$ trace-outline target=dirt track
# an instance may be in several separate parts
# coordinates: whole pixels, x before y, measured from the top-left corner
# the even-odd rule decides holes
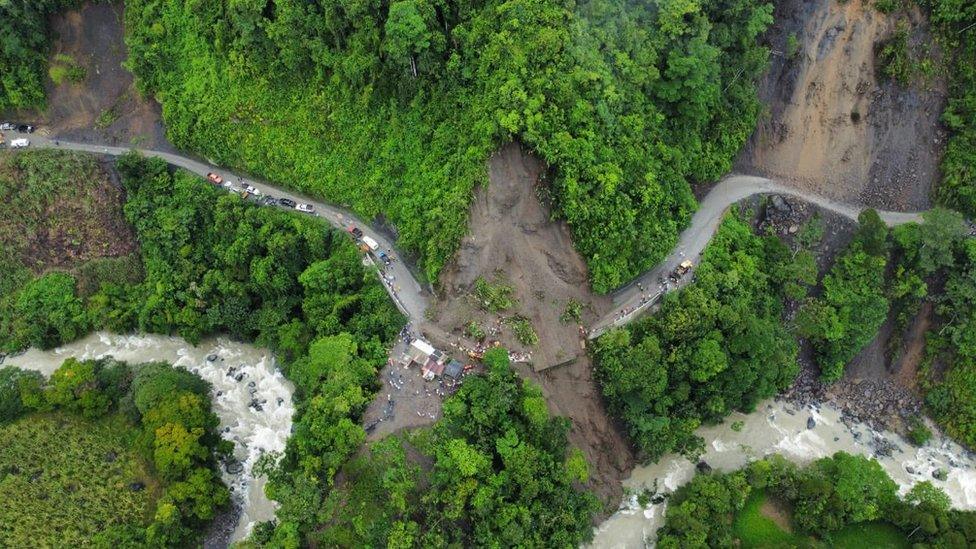
[[[870,0],[852,0],[848,2],[787,0],[777,4],[775,25],[766,35],[775,53],[769,71],[760,86],[760,95],[770,114],[762,120],[739,160],[737,170],[792,181],[798,188],[837,200],[883,209],[918,210],[930,207],[930,194],[939,177],[938,165],[945,138],[939,119],[945,100],[945,83],[937,79],[927,83],[917,82],[908,88],[876,78],[875,46],[890,36],[900,16],[910,20],[914,41],[929,41],[925,18],[917,8],[904,16],[886,15],[877,11]],[[799,51],[789,59],[788,37],[793,33],[799,41]]]

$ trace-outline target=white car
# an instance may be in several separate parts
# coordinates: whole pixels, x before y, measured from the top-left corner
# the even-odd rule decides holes
[[[30,143],[28,139],[24,138],[18,138],[20,139],[15,139],[11,141],[10,146],[12,148],[24,148],[28,147]]]
[[[0,131],[7,131],[14,130],[16,129],[16,125],[12,123],[6,122],[2,122],[4,123],[0,123]]]
[[[314,208],[311,204],[300,203],[295,206],[296,211],[297,210],[303,212],[310,213],[314,212]]]
[[[261,193],[258,189],[250,185],[246,185],[244,190],[252,195],[254,195],[258,196],[262,194]]]

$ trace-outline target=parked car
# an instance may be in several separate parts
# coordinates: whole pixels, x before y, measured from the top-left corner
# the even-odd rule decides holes
[[[355,238],[360,239],[362,238],[364,234],[362,230],[355,226],[349,226],[348,230]]]
[[[16,130],[21,133],[33,133],[35,129],[35,127],[31,125],[23,124],[17,126]]]
[[[224,182],[223,178],[219,175],[213,172],[209,172],[207,175],[207,179],[212,183],[218,185],[222,184]]]
[[[10,146],[12,148],[24,148],[28,147],[30,143],[28,139],[24,138],[16,139],[11,141]]]
[[[266,195],[263,200],[264,205],[273,206],[278,204],[278,200],[274,197],[269,195]]]
[[[7,131],[14,130],[16,129],[16,125],[12,123],[6,122],[2,122],[4,123],[0,123],[0,131]]]
[[[261,195],[261,192],[256,188],[250,185],[245,185],[244,187],[246,192],[247,192],[253,195],[257,196]]]
[[[278,200],[278,204],[281,206],[288,208],[295,208],[297,204],[296,203],[295,201],[286,198],[282,198]]]
[[[386,265],[390,265],[392,262],[392,260],[389,255],[384,252],[380,251],[378,254],[379,259]]]
[[[311,213],[314,212],[314,208],[312,205],[304,203],[300,203],[295,206],[296,210],[307,213]]]

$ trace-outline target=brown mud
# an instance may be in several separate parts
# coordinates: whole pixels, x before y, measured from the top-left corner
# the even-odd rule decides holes
[[[536,346],[522,346],[503,321],[499,335],[490,336],[512,350],[532,352],[532,364],[519,364],[516,369],[522,376],[540,384],[552,414],[568,417],[571,422],[570,442],[584,452],[591,466],[589,486],[602,499],[608,512],[615,510],[622,496],[621,480],[634,465],[634,459],[626,439],[607,413],[591,362],[582,346],[578,323],[574,321],[565,322],[559,319],[571,299],[583,304],[582,323],[587,325],[611,307],[609,299],[590,292],[585,264],[576,252],[566,223],[551,220],[549,211],[537,199],[537,186],[545,168],[541,161],[521,150],[518,144],[509,144],[494,154],[488,163],[489,185],[478,190],[471,206],[470,233],[462,242],[456,257],[446,269],[442,279],[442,295],[433,308],[433,321],[444,331],[459,335],[472,319],[484,326],[496,325],[500,318],[517,314],[529,318],[540,339]],[[519,302],[510,310],[496,315],[483,311],[470,295],[478,277],[504,280],[514,288],[513,297]]]
[[[870,0],[853,0],[843,3],[832,0],[787,0],[776,4],[774,25],[765,36],[773,51],[770,69],[760,83],[759,96],[768,109],[737,162],[736,170],[776,178],[834,199],[877,208],[901,210],[921,210],[931,206],[930,195],[939,178],[938,166],[946,134],[939,121],[946,94],[945,82],[938,78],[915,82],[907,87],[879,78],[874,50],[895,31],[899,20],[908,21],[912,43],[931,43],[926,19],[918,8],[890,16],[877,11]],[[795,36],[798,47],[791,58],[790,35]]]
[[[128,56],[124,40],[123,3],[96,3],[86,2],[79,9],[63,11],[50,17],[49,23],[52,34],[51,60],[60,55],[70,56],[74,62],[85,70],[85,79],[78,84],[66,79],[58,86],[48,78],[47,87],[47,110],[33,114],[33,121],[42,132],[71,141],[102,143],[119,146],[129,145],[175,152],[165,137],[165,130],[161,118],[161,108],[153,99],[141,97],[134,84],[133,75],[122,66]]]

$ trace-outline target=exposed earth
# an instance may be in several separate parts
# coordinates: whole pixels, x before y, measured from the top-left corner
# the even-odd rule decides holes
[[[155,100],[141,97],[134,85],[133,75],[122,66],[127,56],[124,40],[123,3],[86,3],[78,9],[65,11],[51,17],[50,26],[53,36],[51,52],[53,61],[60,55],[66,55],[86,71],[84,82],[76,84],[67,79],[58,86],[48,78],[47,89],[47,110],[36,114],[35,121],[52,135],[77,141],[139,146],[168,151],[176,151],[165,138],[165,129],[161,120],[161,108]]]
[[[946,95],[945,82],[935,76],[928,82],[917,81],[907,88],[886,80],[879,82],[875,54],[876,46],[890,37],[901,18],[909,21],[912,43],[930,43],[927,20],[915,6],[906,14],[884,14],[876,10],[870,0],[851,0],[847,2],[790,0],[776,3],[775,22],[766,35],[773,51],[770,69],[760,84],[759,94],[768,111],[737,162],[737,170],[789,181],[801,188],[833,199],[882,209],[921,210],[931,206],[930,195],[939,178],[938,166],[946,136],[939,122]],[[797,46],[790,47],[790,35],[795,37]]]
[[[489,336],[511,349],[532,352],[532,363],[517,366],[520,374],[541,386],[552,414],[568,417],[572,423],[570,442],[584,452],[591,466],[589,485],[612,511],[622,496],[621,478],[634,466],[633,455],[623,435],[606,412],[590,359],[582,348],[580,329],[575,321],[565,322],[559,319],[571,299],[583,304],[582,323],[588,325],[610,308],[610,299],[590,292],[585,264],[575,251],[566,223],[552,221],[548,211],[537,198],[537,189],[544,167],[538,159],[522,151],[518,144],[508,144],[489,160],[489,185],[478,190],[471,206],[470,234],[463,240],[456,258],[445,270],[443,277],[443,294],[434,306],[434,321],[443,329],[459,335],[468,321],[475,320],[485,325],[493,325],[500,317],[518,313],[528,318],[539,336],[539,345],[526,347],[518,343],[504,322],[498,336]],[[513,296],[518,302],[514,308],[499,315],[483,312],[469,295],[478,276],[492,281],[496,275],[514,288]]]

